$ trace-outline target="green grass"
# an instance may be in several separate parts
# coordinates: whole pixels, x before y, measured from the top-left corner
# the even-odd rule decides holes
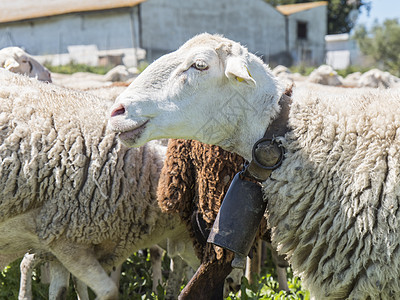
[[[353,73],[358,72],[364,73],[370,70],[371,68],[372,67],[367,67],[355,66],[353,65],[346,68],[347,69],[336,70],[338,74],[344,78],[348,75]]]
[[[68,74],[72,74],[78,72],[87,72],[104,75],[105,74],[111,69],[111,67],[99,66],[90,66],[88,65],[71,62],[70,64],[64,65],[53,66],[53,65],[46,63],[44,64],[46,68],[47,68],[52,72],[57,73]]]
[[[86,72],[104,75],[105,74],[113,67],[109,66],[91,66],[74,62],[64,65],[59,65],[55,66],[48,63],[44,63],[44,66],[50,70],[51,72],[65,74],[71,74],[79,72]],[[146,69],[149,64],[147,61],[140,61],[138,67],[139,73],[140,73],[145,69]]]
[[[305,64],[301,64],[299,65],[292,66],[289,68],[292,73],[299,73],[304,76],[307,76],[316,68],[312,66],[303,65]]]
[[[258,276],[257,275],[258,279],[255,284],[250,284],[244,276],[242,280],[241,290],[235,294],[232,293],[225,299],[230,300],[258,300],[256,299],[269,300],[296,299],[309,300],[310,298],[309,292],[302,289],[300,279],[292,276],[288,278],[289,292],[283,291],[279,291],[278,287],[278,283],[274,277],[269,273]]]

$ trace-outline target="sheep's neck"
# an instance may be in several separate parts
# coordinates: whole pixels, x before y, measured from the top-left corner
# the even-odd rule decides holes
[[[228,143],[228,146],[224,145],[220,145],[225,149],[236,153],[242,156],[247,160],[250,161],[252,157],[252,150],[253,146],[258,140],[264,136],[264,134],[271,123],[280,113],[281,109],[278,103],[281,95],[276,95],[272,97],[268,97],[262,96],[261,101],[258,101],[260,108],[250,113],[246,114],[247,117],[244,121],[236,130],[232,138]]]

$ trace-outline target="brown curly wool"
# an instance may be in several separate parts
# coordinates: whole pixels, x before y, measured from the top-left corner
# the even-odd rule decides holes
[[[224,255],[225,251],[218,247],[209,245],[209,243],[205,248],[196,240],[191,221],[192,214],[196,211],[200,213],[206,223],[208,228],[211,228],[220,208],[222,201],[234,175],[243,168],[244,159],[239,155],[225,151],[221,147],[204,144],[196,141],[184,140],[170,140],[168,145],[167,156],[160,178],[158,189],[158,199],[159,205],[164,212],[175,212],[179,213],[181,218],[187,225],[189,231],[193,239],[197,255],[203,261],[209,261],[215,259],[220,260],[224,257],[231,260],[232,254]]]

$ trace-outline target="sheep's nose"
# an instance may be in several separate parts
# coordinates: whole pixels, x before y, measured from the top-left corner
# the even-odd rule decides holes
[[[112,110],[111,115],[111,117],[113,117],[124,114],[126,110],[125,111],[125,107],[121,104],[119,104],[116,108]]]

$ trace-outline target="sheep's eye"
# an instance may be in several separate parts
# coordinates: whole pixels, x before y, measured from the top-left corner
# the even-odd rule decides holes
[[[208,69],[208,65],[203,61],[200,60],[196,61],[196,62],[192,64],[192,67],[196,68],[195,69],[203,71],[203,70],[207,70]]]

